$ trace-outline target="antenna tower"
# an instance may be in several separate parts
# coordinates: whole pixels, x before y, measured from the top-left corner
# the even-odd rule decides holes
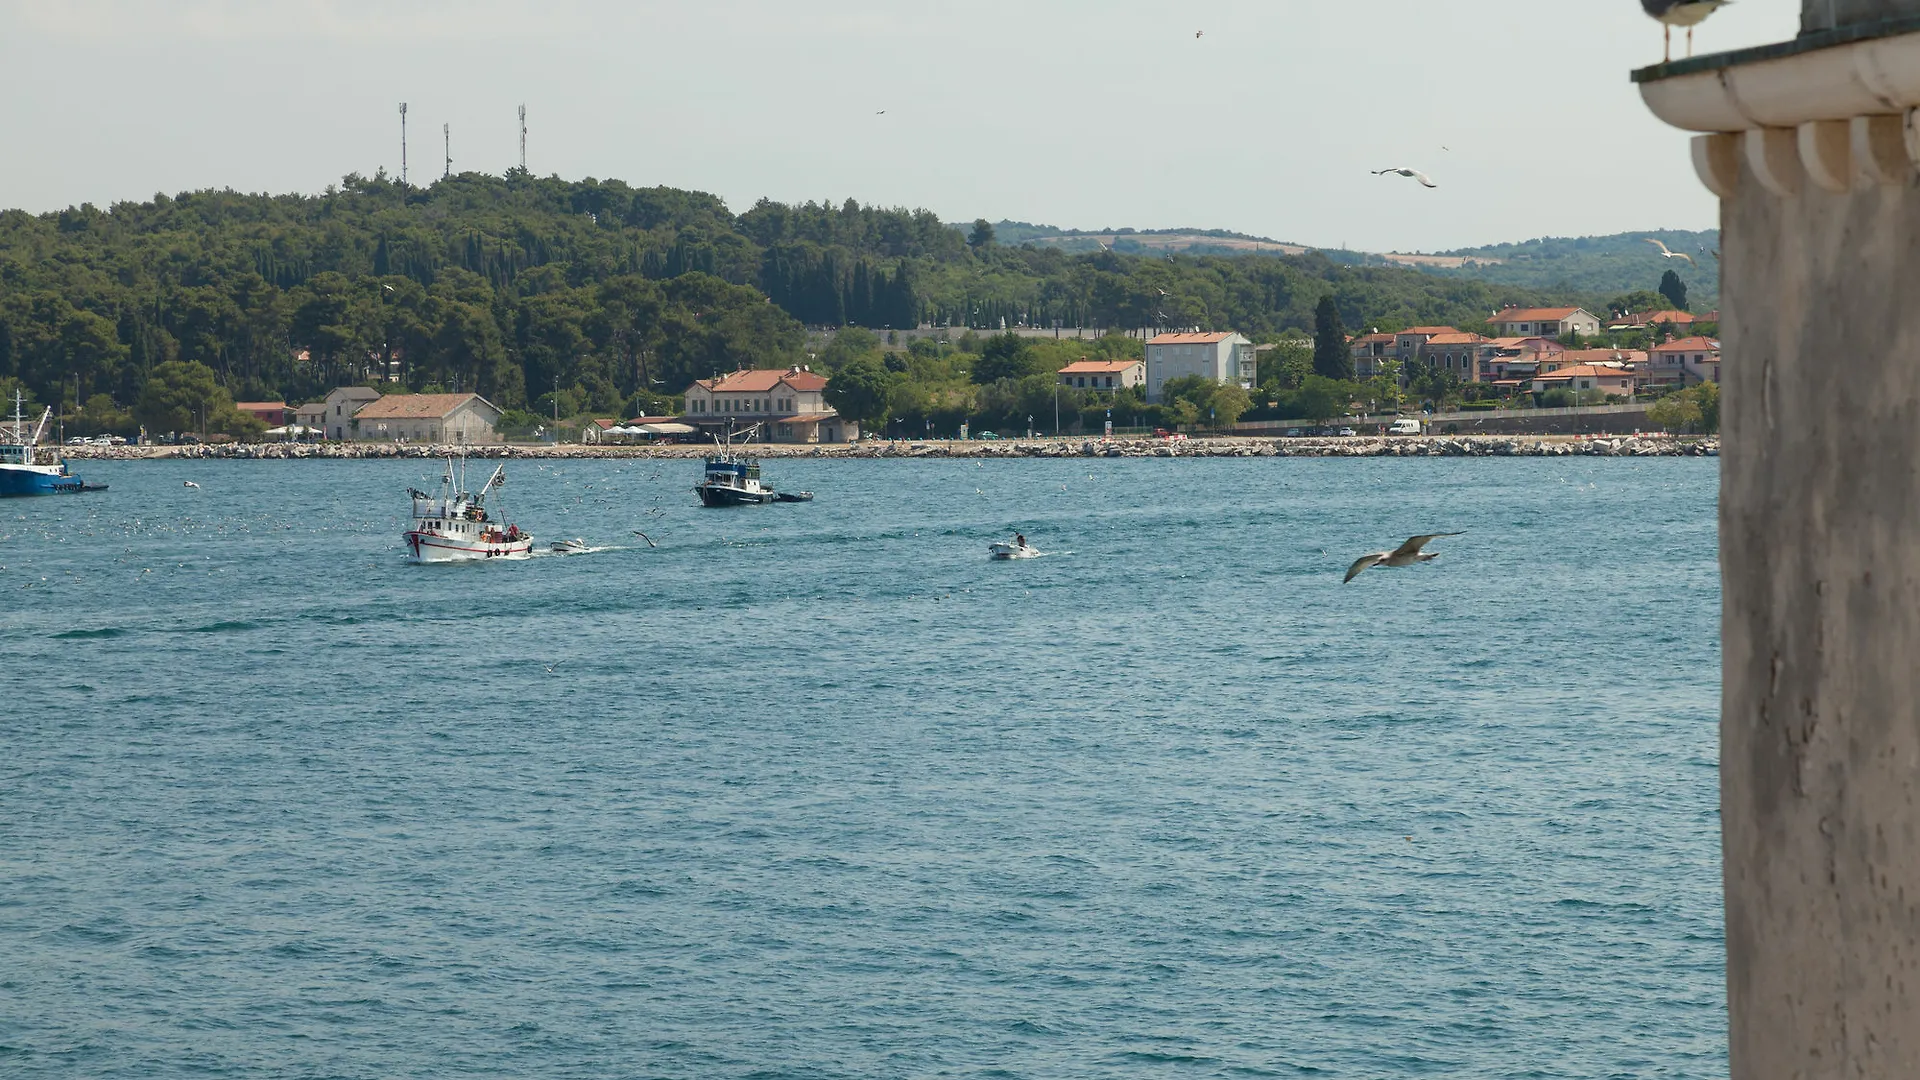
[[[519,133],[520,137],[519,147],[520,153],[520,168],[523,173],[527,171],[527,153],[526,148],[527,138],[526,115],[526,106],[521,104],[518,111],[520,129]]]
[[[407,103],[403,102],[398,105],[402,132],[402,187],[407,186],[407,144],[406,121],[408,108]]]
[[[451,162],[450,149],[450,123],[445,123],[443,127],[443,137],[445,144],[445,159],[443,173],[443,179],[449,178]]]

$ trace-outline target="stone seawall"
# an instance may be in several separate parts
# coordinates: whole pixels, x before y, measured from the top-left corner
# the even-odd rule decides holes
[[[1579,438],[1510,436],[1404,436],[1295,439],[1224,438],[1212,439],[1051,440],[870,442],[850,445],[752,445],[742,449],[759,458],[887,458],[1250,457],[1717,456],[1719,440],[1647,436]],[[67,457],[76,460],[350,460],[439,458],[463,453],[470,458],[557,459],[645,458],[699,459],[713,448],[690,445],[628,447],[567,445],[446,446],[382,443],[271,443],[185,446],[67,447]]]

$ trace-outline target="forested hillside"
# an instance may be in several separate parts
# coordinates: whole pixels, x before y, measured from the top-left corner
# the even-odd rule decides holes
[[[412,389],[478,390],[506,407],[635,413],[715,370],[805,362],[803,324],[897,327],[926,322],[996,329],[1006,324],[1234,328],[1260,339],[1312,327],[1316,302],[1332,295],[1347,327],[1479,323],[1499,305],[1562,299],[1543,291],[1385,267],[1348,267],[1323,257],[1079,254],[1008,245],[951,227],[927,211],[762,202],[737,215],[709,194],[596,181],[464,174],[419,189],[356,174],[319,197],[208,191],[50,214],[0,213],[0,380],[18,379],[38,402],[105,409],[133,404],[156,367],[173,360],[206,364],[232,398],[307,400],[335,385],[395,372]]]

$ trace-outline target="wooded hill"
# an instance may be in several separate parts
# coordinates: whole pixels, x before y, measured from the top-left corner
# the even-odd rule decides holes
[[[1343,265],[1322,255],[1268,256],[1085,254],[1011,246],[953,228],[928,211],[762,201],[738,215],[710,194],[597,180],[567,181],[515,172],[503,177],[469,173],[410,189],[387,177],[351,175],[319,197],[204,191],[43,215],[0,212],[0,380],[19,379],[39,402],[131,404],[156,366],[172,360],[204,363],[233,398],[299,401],[393,370],[412,389],[477,390],[505,407],[637,413],[717,370],[805,362],[803,324],[899,327],[927,321],[995,330],[1004,324],[1233,328],[1260,339],[1311,328],[1317,300],[1331,294],[1346,326],[1479,325],[1498,306],[1588,299],[1392,267]]]

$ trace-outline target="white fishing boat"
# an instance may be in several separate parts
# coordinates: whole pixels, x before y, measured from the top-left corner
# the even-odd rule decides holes
[[[999,541],[988,544],[988,548],[991,558],[997,560],[1025,559],[1041,556],[1042,552],[1028,544],[1024,536],[1017,533],[1013,541]]]
[[[504,466],[498,466],[478,493],[467,492],[464,459],[458,466],[449,458],[438,496],[411,489],[413,526],[403,535],[409,550],[409,560],[416,563],[438,563],[500,559],[523,559],[531,557],[534,537],[495,516],[487,506],[487,496],[505,484]]]

